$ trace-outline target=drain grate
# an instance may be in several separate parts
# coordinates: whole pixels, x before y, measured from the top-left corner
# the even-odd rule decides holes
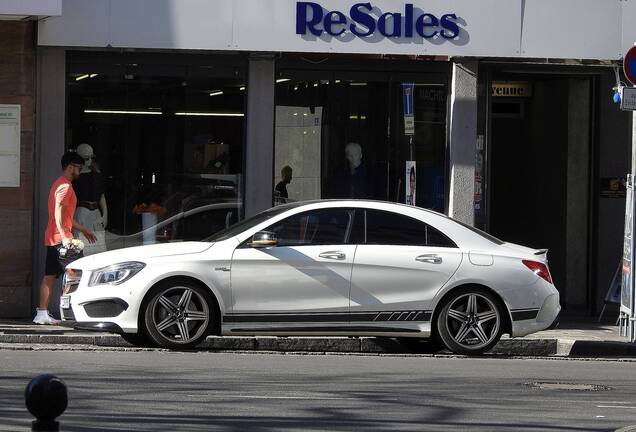
[[[525,386],[547,390],[554,390],[577,391],[605,391],[612,390],[612,388],[608,386],[599,385],[593,384],[575,383],[559,382],[530,382],[524,383]]]
[[[636,425],[631,425],[618,429],[616,429],[615,432],[636,432]]]

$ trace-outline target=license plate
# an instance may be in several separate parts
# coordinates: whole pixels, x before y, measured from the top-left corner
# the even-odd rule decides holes
[[[70,307],[70,296],[61,296],[60,301],[60,307],[64,309],[69,309]]]

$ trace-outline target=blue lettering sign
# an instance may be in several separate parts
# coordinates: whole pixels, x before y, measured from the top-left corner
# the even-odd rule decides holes
[[[337,10],[327,11],[317,2],[297,2],[296,13],[296,34],[303,35],[310,34],[319,37],[324,33],[333,36],[340,36],[348,30],[354,35],[361,38],[371,36],[377,31],[385,37],[401,38],[411,38],[416,34],[423,38],[432,38],[438,35],[446,39],[455,39],[460,33],[457,14],[453,13],[448,13],[438,17],[431,13],[422,13],[416,16],[413,4],[406,3],[402,12],[390,12],[382,13],[377,20],[371,14],[373,7],[370,2],[354,4],[349,11],[349,16]]]

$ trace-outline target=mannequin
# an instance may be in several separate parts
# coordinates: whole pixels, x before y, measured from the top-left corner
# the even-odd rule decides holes
[[[82,234],[78,232],[78,238],[84,241],[85,246],[84,254],[89,255],[106,251],[105,228],[107,224],[108,212],[104,191],[103,177],[93,162],[94,158],[93,148],[89,145],[84,143],[78,146],[76,151],[84,160],[84,165],[81,170],[80,177],[73,182],[73,187],[77,197],[77,206],[75,214],[75,219],[82,225],[93,231],[97,239],[95,243],[91,244],[83,238]]]
[[[344,198],[368,198],[368,192],[367,175],[366,170],[362,162],[363,158],[362,153],[362,149],[360,145],[352,142],[347,144],[345,148],[345,158],[347,162],[347,173],[343,176],[341,188],[342,188],[342,194]]]

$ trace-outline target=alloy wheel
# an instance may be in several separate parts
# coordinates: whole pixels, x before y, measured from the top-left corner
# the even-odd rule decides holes
[[[204,297],[193,288],[184,286],[176,286],[161,291],[154,299],[151,312],[152,324],[161,337],[171,343],[179,345],[187,345],[199,339],[207,330],[210,320],[210,313],[208,304]]]
[[[471,292],[459,296],[452,301],[448,307],[445,319],[445,325],[449,335],[456,344],[465,349],[472,351],[477,351],[491,344],[500,335],[501,319],[499,310],[492,300],[479,293]]]

